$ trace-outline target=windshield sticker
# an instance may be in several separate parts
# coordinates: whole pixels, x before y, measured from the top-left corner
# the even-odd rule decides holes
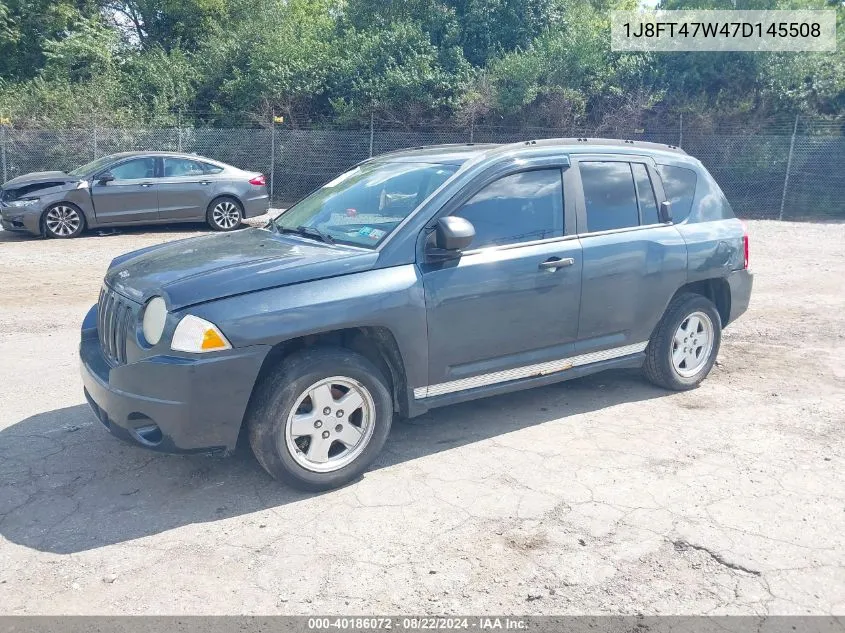
[[[382,230],[366,226],[361,228],[357,232],[359,236],[371,238],[369,239],[373,240],[378,240],[386,234],[386,232]]]

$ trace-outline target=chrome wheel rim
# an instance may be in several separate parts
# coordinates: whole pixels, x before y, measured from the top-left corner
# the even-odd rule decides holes
[[[359,382],[349,377],[335,376],[318,381],[303,391],[294,404],[286,421],[284,437],[287,450],[297,464],[309,471],[323,473],[336,471],[350,464],[361,455],[369,443],[374,431],[375,405],[369,390]]]
[[[705,312],[696,311],[687,316],[681,323],[677,329],[673,339],[672,354],[672,366],[680,376],[688,378],[697,374],[707,363],[712,352],[714,340],[714,326],[709,316]]]
[[[62,237],[66,237],[72,235],[78,231],[82,222],[81,218],[77,210],[72,207],[60,205],[52,208],[48,211],[45,217],[45,223],[49,231],[54,234]]]
[[[235,203],[228,201],[222,201],[215,206],[212,212],[212,218],[217,226],[224,229],[231,229],[236,227],[240,222],[240,211]]]

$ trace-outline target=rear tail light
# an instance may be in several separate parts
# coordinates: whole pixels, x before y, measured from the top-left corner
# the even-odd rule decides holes
[[[747,226],[743,222],[743,230],[744,230],[742,239],[743,243],[744,257],[744,264],[743,268],[748,270],[749,266],[749,238]]]
[[[261,174],[249,180],[249,183],[253,185],[260,186],[265,186],[266,184],[265,176]]]

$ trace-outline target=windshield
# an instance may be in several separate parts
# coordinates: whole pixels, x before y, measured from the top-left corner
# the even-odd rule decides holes
[[[394,162],[374,162],[361,165],[337,177],[289,209],[273,221],[277,229],[295,231],[305,234],[314,233],[314,229],[335,242],[374,248],[401,223],[413,210],[458,169],[458,165]]]
[[[83,176],[96,171],[112,162],[115,159],[111,156],[105,156],[88,163],[68,172],[69,175],[77,177]]]

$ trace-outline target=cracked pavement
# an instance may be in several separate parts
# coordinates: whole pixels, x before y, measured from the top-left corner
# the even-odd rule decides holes
[[[96,297],[110,258],[137,247],[192,235],[199,227],[135,230],[68,241],[41,241],[0,232],[0,367],[4,393],[0,413],[0,603],[3,614],[311,614],[315,613],[716,614],[845,614],[845,225],[753,221],[749,223],[755,288],[749,313],[726,330],[717,368],[698,390],[674,395],[649,385],[634,371],[620,371],[437,410],[411,421],[396,421],[384,454],[361,480],[341,490],[311,496],[272,482],[244,447],[229,459],[156,455],[120,442],[106,432],[84,404],[76,357],[79,322]]]

